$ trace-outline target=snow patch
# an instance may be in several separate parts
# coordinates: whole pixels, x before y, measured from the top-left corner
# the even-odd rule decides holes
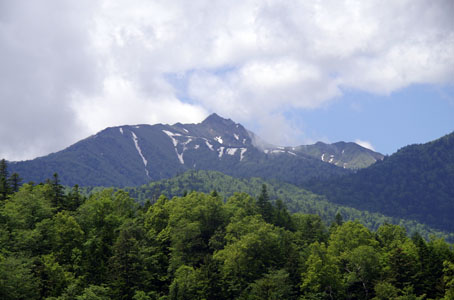
[[[324,158],[325,154],[323,154],[322,153],[321,160],[324,161]]]
[[[183,157],[184,149],[183,151],[180,155],[178,152],[176,147],[175,150],[175,151],[178,158],[181,164],[184,164],[184,160]]]
[[[137,129],[139,129],[141,127],[139,126],[133,126]]]
[[[243,144],[246,144],[246,139],[243,139]]]
[[[190,138],[185,142],[182,144],[184,145],[182,153],[180,154],[177,149],[178,141],[173,137],[176,136],[180,136],[182,135],[178,133],[174,133],[166,130],[162,130],[165,134],[169,136],[169,137],[172,141],[173,145],[174,145],[176,154],[181,164],[184,164],[184,161],[183,156],[184,152],[187,148],[186,147],[187,144],[193,140]]]
[[[143,155],[140,147],[138,143],[138,139],[135,133],[131,131],[133,141],[135,145],[136,149],[138,152],[143,161],[144,167],[145,165],[145,171],[148,178],[149,176],[149,172],[146,168],[148,162],[147,161]]]
[[[186,133],[190,133],[189,132],[186,128],[182,128],[182,131],[183,129]]]
[[[275,154],[280,153],[284,153],[287,151],[281,150],[273,150],[269,153],[277,153]]]
[[[219,137],[215,137],[214,139],[221,144],[223,144],[223,140],[221,136],[217,136]]]
[[[345,150],[344,148],[342,151],[342,154],[344,154]]]
[[[223,156],[224,152],[224,147],[221,147],[218,149],[219,153],[219,158],[221,158]]]
[[[234,135],[235,139],[238,140],[239,140],[239,135],[235,134]]]
[[[178,142],[174,137],[174,136],[178,136],[179,135],[166,130],[162,130],[165,134],[169,136],[170,140],[171,139],[174,146],[175,147],[177,146]]]
[[[289,151],[287,152],[292,155],[297,156],[296,153]]]
[[[208,148],[212,151],[214,151],[213,146],[214,145],[212,145],[208,142],[209,141],[205,139],[205,142]]]
[[[267,150],[266,148],[264,151],[265,154],[268,154],[269,152],[268,148]]]
[[[194,149],[198,149],[200,146],[199,145],[195,145],[194,148]]]
[[[240,157],[240,161],[242,161],[244,157],[244,155],[247,150],[247,148],[241,148]]]
[[[226,151],[226,153],[229,155],[233,155],[231,156],[235,155],[235,154],[238,149],[239,148],[228,148]]]
[[[329,161],[329,163],[332,163],[334,161],[334,157],[331,157]]]
[[[121,128],[119,128],[120,133],[123,135],[123,129]]]

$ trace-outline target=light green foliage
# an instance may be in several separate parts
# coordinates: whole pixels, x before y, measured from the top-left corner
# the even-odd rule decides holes
[[[454,299],[454,262],[450,261],[444,261],[443,266],[443,278],[445,286],[445,294],[443,299],[445,300],[449,300]]]
[[[52,188],[48,185],[43,185],[33,186],[26,184],[22,188],[4,203],[3,213],[7,218],[7,222],[12,228],[24,230],[29,230],[34,228],[36,224],[44,219],[52,217],[54,210],[51,205],[50,199],[46,197]]]
[[[375,300],[385,300],[396,299],[398,294],[398,289],[391,284],[392,283],[384,282],[380,282],[375,285],[375,292],[376,296],[372,299]]]
[[[76,300],[111,300],[109,288],[103,286],[93,285],[88,286],[90,287],[85,288],[82,294],[82,295],[76,297]]]
[[[381,244],[381,246],[389,250],[398,246],[400,246],[408,240],[405,229],[403,227],[396,225],[386,223],[381,226],[377,231],[378,240]]]
[[[324,243],[315,242],[310,247],[310,253],[305,263],[305,268],[302,277],[301,290],[307,299],[323,299],[327,298],[335,299],[343,294],[343,289],[339,267],[336,263],[334,257],[330,256]]]
[[[87,198],[79,197],[80,205],[68,205],[69,195],[62,195],[61,201],[51,202],[55,195],[49,185],[24,185],[19,191],[9,196],[0,207],[0,299],[15,299],[78,300],[91,299],[135,300],[204,299],[335,299],[341,300],[360,299],[451,299],[453,294],[454,254],[453,248],[443,240],[435,237],[426,242],[419,234],[409,238],[401,226],[385,224],[374,233],[357,221],[336,222],[327,229],[322,216],[301,213],[290,215],[284,203],[277,200],[269,202],[271,210],[261,208],[255,198],[245,193],[235,193],[224,203],[219,193],[191,192],[182,197],[159,197],[155,203],[140,208],[126,192],[109,189],[97,191]],[[282,195],[270,185],[270,195]],[[261,180],[251,180],[254,186],[260,186]],[[333,222],[337,213],[330,214]]]
[[[151,300],[151,298],[143,291],[136,291],[132,299],[135,300]]]
[[[201,285],[198,279],[198,273],[193,267],[182,265],[177,269],[175,273],[175,277],[171,285],[170,284],[169,300],[183,300],[202,299],[198,293],[201,289]]]
[[[335,231],[330,235],[329,241],[328,252],[332,255],[338,257],[338,259],[343,259],[348,256],[350,252],[360,246],[370,246],[374,248],[378,247],[378,243],[373,234],[363,225],[358,222],[353,222],[349,221],[337,227]]]
[[[351,287],[360,283],[361,287],[356,289],[350,288],[351,293],[355,292],[358,296],[358,298],[362,298],[369,299],[374,282],[378,277],[379,279],[380,269],[379,255],[373,247],[366,245],[361,245],[354,249],[346,255],[345,268],[345,274],[344,276],[346,284]]]
[[[170,215],[168,224],[169,228],[171,243],[171,267],[175,269],[184,264],[190,266],[196,265],[201,263],[205,255],[210,254],[209,242],[210,238],[220,226],[225,225],[226,217],[222,202],[219,198],[199,193],[193,192],[184,197],[173,199],[166,204]]]
[[[225,207],[226,211],[227,211],[229,216],[233,216],[236,218],[240,219],[245,217],[260,214],[254,198],[249,195],[245,193],[236,193],[230,197],[227,201]]]
[[[53,254],[48,254],[42,256],[40,260],[40,265],[39,276],[44,279],[41,281],[42,287],[42,293],[47,297],[55,297],[60,295],[64,292],[66,288],[74,279],[74,275],[71,273],[65,270],[65,268],[58,263],[55,258]]]
[[[51,205],[51,201],[47,196],[50,189],[48,185],[33,186],[25,184],[20,190],[5,201],[3,209],[0,212],[4,221],[3,225],[9,232],[9,241],[6,242],[16,251],[24,251],[39,254],[44,247],[49,247],[49,240],[53,227],[49,226],[51,222],[50,219],[53,215],[54,209]]]
[[[247,283],[258,279],[271,268],[276,268],[286,261],[284,254],[286,250],[279,247],[284,244],[284,237],[283,230],[275,227],[267,223],[259,216],[250,216],[239,221],[229,224],[226,229],[226,237],[227,245],[221,250],[214,254],[214,258],[221,262],[221,273],[226,285],[226,293],[234,295],[238,295],[247,287]]]
[[[255,300],[270,300],[291,299],[293,295],[292,287],[288,272],[282,269],[277,271],[272,271],[261,278],[253,282],[249,286],[245,291],[240,297],[240,299]]]
[[[66,211],[63,211],[56,214],[53,218],[54,234],[53,247],[53,251],[58,261],[65,264],[69,264],[73,263],[72,259],[74,250],[77,249],[81,249],[84,237],[84,233],[74,217]]]

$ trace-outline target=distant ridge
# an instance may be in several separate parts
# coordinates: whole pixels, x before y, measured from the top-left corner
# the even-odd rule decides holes
[[[326,195],[329,201],[344,205],[397,217],[407,217],[440,229],[454,232],[454,132],[439,139],[423,144],[417,144],[404,147],[392,155],[374,164],[368,168],[360,170],[353,174],[339,178],[335,178],[321,182],[317,181],[305,185],[305,187],[318,194]]]

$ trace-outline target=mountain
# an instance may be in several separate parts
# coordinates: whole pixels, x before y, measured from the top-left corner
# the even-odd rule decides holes
[[[307,151],[319,146],[279,147],[267,143],[241,125],[229,119],[225,119],[214,113],[199,124],[185,124],[177,123],[173,125],[160,124],[152,125],[121,126],[108,128],[61,151],[42,157],[27,161],[10,163],[11,170],[20,174],[25,181],[41,182],[52,177],[54,171],[58,173],[62,184],[69,185],[77,184],[87,186],[137,186],[148,182],[171,177],[190,169],[215,170],[237,177],[251,177],[255,176],[278,179],[299,185],[312,178],[325,178],[347,174],[351,171],[333,164],[353,164],[357,156],[370,156],[371,151],[356,145],[353,153],[349,144],[334,146],[323,144],[326,149]],[[323,152],[327,155],[335,155],[333,160],[319,159],[318,154]]]
[[[299,146],[295,148],[295,153],[304,153],[340,167],[356,170],[367,167],[379,160],[383,160],[384,155],[370,150],[352,142],[339,142],[331,144],[327,144],[322,142],[317,142],[316,144]]]
[[[425,144],[410,145],[401,149],[394,154],[379,161],[371,166],[344,177],[333,178],[320,182],[313,181],[304,186],[315,193],[326,195],[329,201],[370,211],[383,213],[390,216],[411,218],[443,230],[454,232],[454,132],[436,140]]]

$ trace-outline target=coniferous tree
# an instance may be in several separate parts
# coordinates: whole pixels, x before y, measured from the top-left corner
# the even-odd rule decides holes
[[[5,159],[2,159],[0,162],[0,200],[5,200],[10,193],[10,188],[8,180],[8,175],[7,164]]]
[[[10,184],[11,192],[17,192],[19,189],[20,184],[22,180],[19,175],[18,173],[14,173],[10,176],[9,180]]]
[[[257,201],[257,205],[259,208],[261,214],[266,222],[270,222],[272,219],[272,207],[267,190],[267,188],[266,184],[263,184],[260,196],[259,196]]]
[[[79,188],[80,187],[76,184],[69,193],[66,197],[65,206],[64,204],[64,209],[72,211],[74,211],[83,203],[84,199],[84,198],[80,193]]]
[[[55,207],[59,210],[63,210],[63,201],[65,196],[63,191],[63,187],[60,183],[60,181],[59,177],[57,173],[54,173],[53,176],[51,183],[50,182],[52,189],[52,202]]]

